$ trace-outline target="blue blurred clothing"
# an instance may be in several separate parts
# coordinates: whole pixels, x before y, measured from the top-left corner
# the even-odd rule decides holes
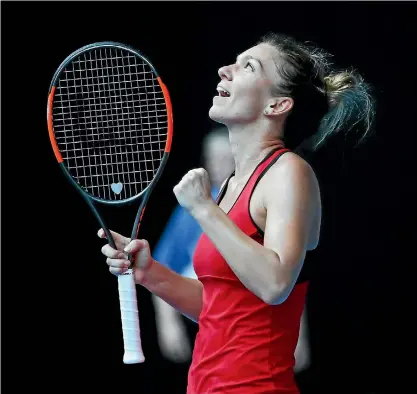
[[[195,277],[192,261],[194,250],[202,232],[200,225],[196,221],[184,208],[178,205],[174,210],[159,240],[152,253],[154,259],[178,273],[188,277]],[[211,194],[213,199],[216,199],[219,191],[218,188],[212,187]]]

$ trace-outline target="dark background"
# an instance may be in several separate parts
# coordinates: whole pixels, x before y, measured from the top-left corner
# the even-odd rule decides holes
[[[78,48],[91,42],[109,40],[122,42],[136,47],[151,59],[170,90],[174,114],[174,141],[169,164],[149,203],[141,233],[154,245],[176,201],[172,189],[187,170],[198,165],[201,137],[212,125],[207,115],[218,79],[217,68],[233,61],[236,55],[254,44],[262,34],[272,30],[315,42],[334,54],[339,66],[355,66],[374,87],[378,105],[374,138],[345,163],[344,170],[326,182],[326,215],[323,227],[323,248],[312,280],[308,304],[312,349],[312,367],[298,378],[304,393],[409,393],[415,379],[415,228],[416,38],[416,3],[305,2],[181,2],[153,2],[2,2],[2,212],[2,308],[3,382],[12,394],[30,392],[61,393],[67,388],[76,392],[107,393],[132,391],[136,393],[185,393],[187,365],[174,365],[162,359],[156,343],[153,310],[148,291],[138,289],[142,338],[146,360],[145,364],[128,366],[122,364],[123,351],[116,277],[109,274],[100,249],[104,242],[96,237],[98,226],[86,205],[60,172],[50,146],[46,123],[46,105],[49,84],[53,74],[65,57]],[[133,225],[134,207],[105,213],[112,228],[127,234]]]

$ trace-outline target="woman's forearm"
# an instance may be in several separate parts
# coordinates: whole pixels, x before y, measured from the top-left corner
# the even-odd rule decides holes
[[[202,297],[203,287],[201,282],[196,279],[186,278],[178,274],[154,260],[146,274],[146,280],[141,285],[148,289],[152,293],[166,302],[178,311],[195,322],[198,322],[202,307]]]
[[[225,259],[227,263],[243,284],[256,295],[267,303],[271,303],[276,299],[276,295],[280,290],[276,279],[280,261],[278,255],[272,250],[266,248],[242,232],[218,206],[214,204],[210,204],[197,212],[193,212],[193,215],[200,225],[202,229]]]

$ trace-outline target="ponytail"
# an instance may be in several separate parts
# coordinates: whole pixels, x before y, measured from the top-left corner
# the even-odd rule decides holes
[[[324,90],[329,108],[328,112],[322,118],[317,131],[309,138],[303,141],[296,149],[304,152],[308,151],[313,152],[317,151],[321,148],[331,139],[335,137],[343,137],[345,142],[350,141],[352,145],[356,146],[363,142],[371,133],[373,121],[375,114],[375,104],[373,98],[370,93],[370,87],[359,74],[352,71],[344,71],[342,72],[334,72],[324,77]]]

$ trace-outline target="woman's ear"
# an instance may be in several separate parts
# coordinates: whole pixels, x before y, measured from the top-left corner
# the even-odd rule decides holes
[[[275,116],[282,115],[290,112],[294,104],[293,98],[289,97],[277,97],[279,98],[274,98],[269,100],[264,110],[264,115]]]

